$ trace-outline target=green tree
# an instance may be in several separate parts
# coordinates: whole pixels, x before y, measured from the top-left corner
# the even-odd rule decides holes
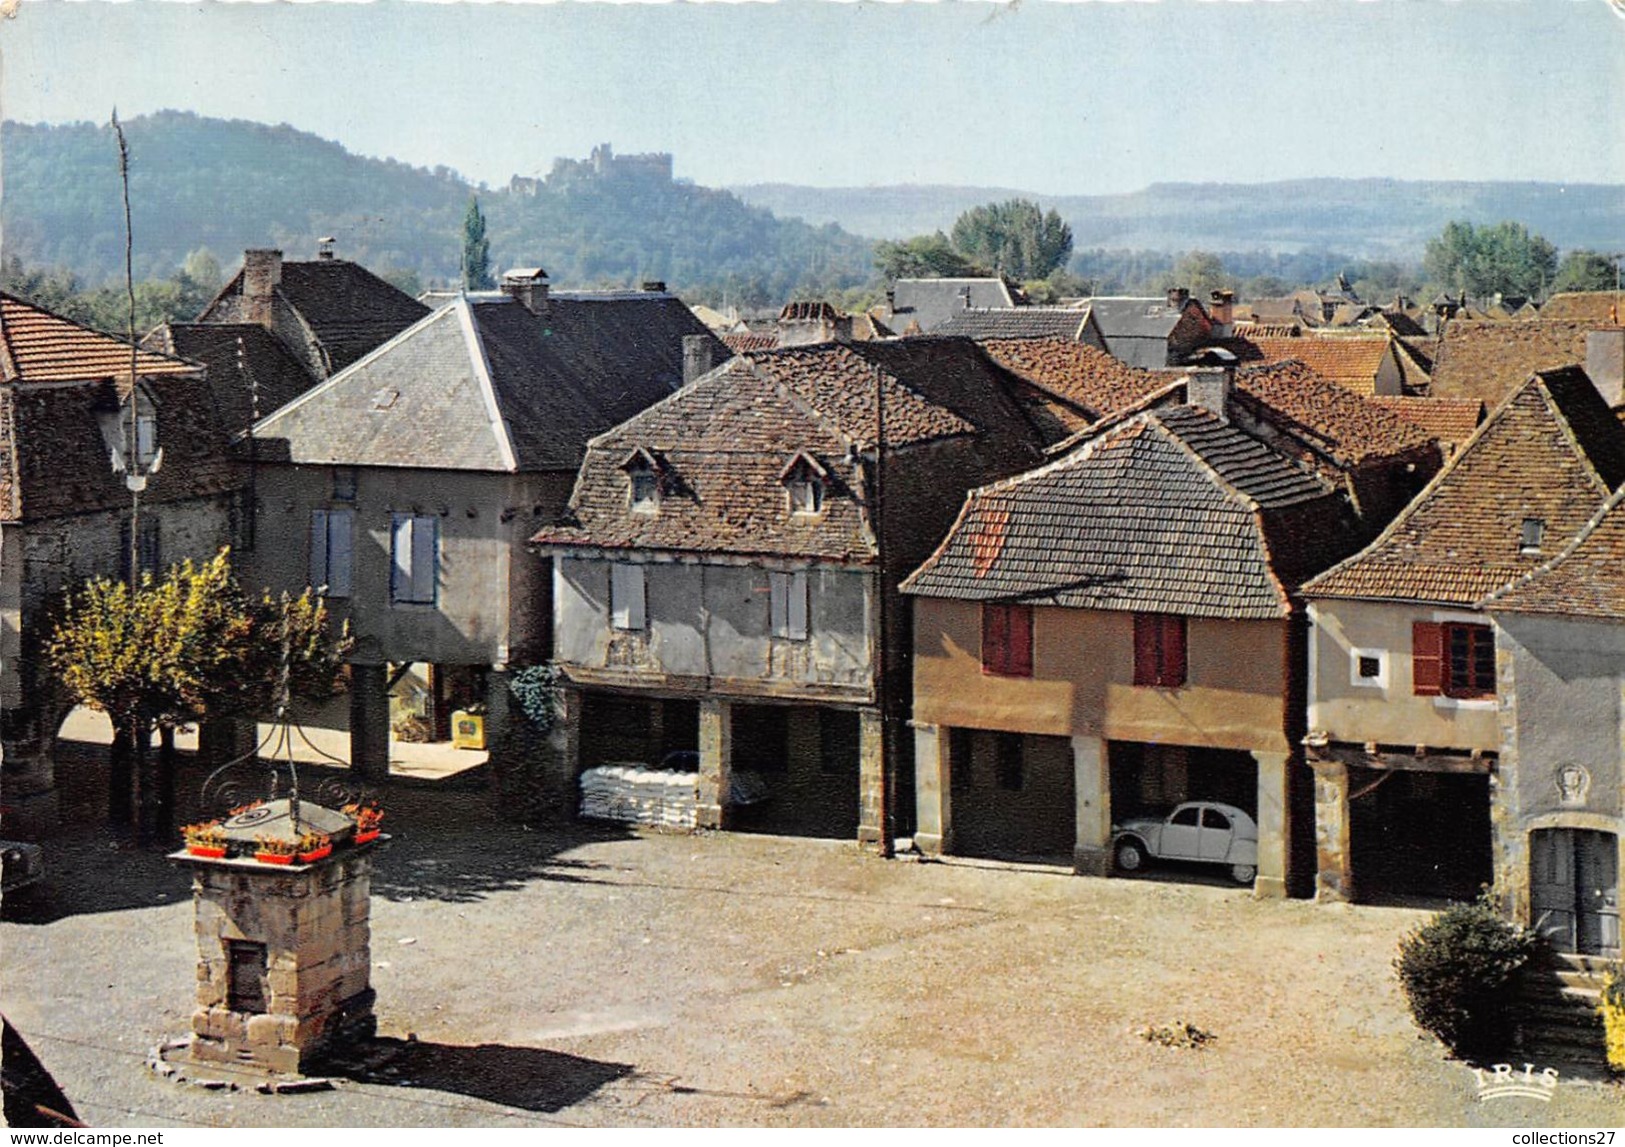
[[[986,277],[990,272],[957,251],[946,235],[938,231],[931,235],[924,235],[900,241],[881,241],[876,244],[874,262],[882,277],[888,280],[903,278]]]
[[[1206,300],[1212,291],[1225,288],[1234,289],[1236,285],[1235,277],[1227,272],[1221,259],[1213,253],[1197,250],[1185,253],[1177,260],[1164,286],[1165,290],[1170,287],[1187,287],[1197,300]]]
[[[964,256],[1019,279],[1043,279],[1066,262],[1072,251],[1073,240],[1070,228],[1053,208],[1046,215],[1037,204],[1027,200],[1016,199],[972,208],[961,215],[953,225],[950,236],[954,249]]]
[[[1492,226],[1476,227],[1469,222],[1457,221],[1447,224],[1442,234],[1427,243],[1423,268],[1437,288],[1462,291],[1472,296],[1484,296],[1497,293],[1536,296],[1543,294],[1555,277],[1557,266],[1556,248],[1546,239],[1529,231],[1523,224],[1507,221]]]
[[[486,220],[479,207],[476,197],[470,196],[462,227],[462,259],[464,288],[470,290],[487,289],[495,285],[490,270],[489,242],[486,233]]]
[[[1618,273],[1618,263],[1616,259],[1590,250],[1572,250],[1565,255],[1557,270],[1551,289],[1553,293],[1561,292],[1614,290],[1619,283]]]

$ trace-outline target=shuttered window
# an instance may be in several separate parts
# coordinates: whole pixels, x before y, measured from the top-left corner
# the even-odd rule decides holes
[[[987,674],[1018,677],[1031,677],[1033,673],[1033,612],[1030,606],[984,602],[982,606],[982,636],[981,651],[982,671]]]
[[[769,571],[771,632],[773,636],[793,640],[805,640],[809,633],[808,577],[805,571]]]
[[[1134,685],[1177,689],[1187,683],[1187,625],[1184,616],[1166,614],[1136,613],[1133,618],[1134,666]]]
[[[1412,626],[1412,661],[1413,693],[1418,696],[1434,696],[1443,694],[1443,625],[1431,622],[1414,622]]]
[[[1493,629],[1486,625],[1455,623],[1414,622],[1413,627],[1413,693],[1419,696],[1447,696],[1460,699],[1483,699],[1495,696],[1495,658]]]
[[[327,596],[333,598],[348,598],[351,594],[354,511],[317,509],[312,511],[310,538],[309,583],[313,587],[326,587]]]
[[[616,563],[611,566],[611,619],[613,628],[620,630],[640,631],[646,628],[645,570],[642,565],[630,563]]]
[[[438,580],[439,520],[434,516],[395,512],[392,516],[391,545],[391,599],[393,604],[435,604]]]

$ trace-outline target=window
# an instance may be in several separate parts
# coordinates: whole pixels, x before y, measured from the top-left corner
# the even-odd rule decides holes
[[[640,469],[631,471],[629,475],[630,487],[630,505],[633,512],[652,513],[658,511],[659,495],[659,486],[658,477],[652,470]]]
[[[770,601],[770,619],[772,636],[792,640],[804,640],[808,637],[809,627],[808,622],[809,610],[807,573],[803,571],[787,572],[769,571]]]
[[[1374,656],[1359,656],[1357,660],[1357,674],[1362,679],[1375,679],[1379,677],[1381,672],[1381,659]]]
[[[611,585],[610,602],[612,627],[617,630],[640,631],[646,629],[646,600],[645,571],[643,565],[628,563],[614,563],[611,567]]]
[[[817,478],[803,474],[787,482],[791,514],[816,515],[822,511],[823,485]]]
[[[243,1013],[262,1014],[267,1010],[266,990],[267,950],[265,944],[239,940],[227,940],[227,1005],[230,1010]]]
[[[137,571],[142,574],[155,574],[159,572],[161,563],[160,540],[160,522],[155,514],[149,512],[139,517],[140,538],[137,555]],[[120,524],[119,548],[120,580],[127,582],[131,579],[131,520],[125,517]]]
[[[1441,695],[1461,699],[1483,699],[1495,696],[1495,657],[1493,631],[1489,626],[1479,624],[1416,622],[1413,626],[1413,692],[1419,696]]]
[[[399,512],[392,514],[391,545],[391,604],[434,604],[436,600],[439,546],[439,520],[434,516]]]
[[[354,502],[357,497],[357,473],[355,467],[341,466],[332,469],[331,497],[333,501]]]
[[[1134,685],[1177,689],[1187,683],[1187,641],[1186,618],[1177,615],[1136,613],[1133,620],[1134,662]]]
[[[1388,668],[1389,660],[1387,651],[1382,649],[1353,648],[1349,650],[1350,662],[1350,682],[1353,686],[1367,688],[1386,689],[1388,685]]]
[[[1021,791],[1024,783],[1024,754],[1023,737],[1020,733],[1000,732],[996,738],[995,762],[997,783],[1000,788],[1009,791]]]
[[[1525,518],[1522,523],[1520,534],[1520,552],[1527,554],[1539,553],[1542,545],[1545,524],[1543,519],[1535,518]]]
[[[157,420],[153,414],[138,412],[136,419],[136,452],[137,464],[144,468],[152,464],[158,453],[157,434]]]
[[[1227,816],[1215,809],[1208,808],[1202,810],[1202,827],[1216,830],[1229,831],[1231,827],[1231,822]]]
[[[334,598],[348,598],[351,594],[351,582],[354,511],[317,509],[311,514],[309,561],[309,584],[313,587],[326,587],[327,596]]]
[[[1173,825],[1193,828],[1198,827],[1199,807],[1186,807],[1180,809],[1170,818],[1169,823]]]
[[[982,634],[981,651],[982,671],[986,674],[1017,677],[1031,677],[1033,673],[1033,615],[1031,606],[984,602],[982,606]]]

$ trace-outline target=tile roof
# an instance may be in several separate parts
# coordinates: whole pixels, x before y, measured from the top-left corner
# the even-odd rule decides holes
[[[1062,400],[1057,406],[1057,415],[1074,430],[1127,407],[1164,388],[1180,376],[1174,373],[1135,368],[1096,348],[1064,338],[1039,339],[994,339],[982,343],[986,353],[1001,365],[1050,396]]]
[[[1163,612],[1236,619],[1274,619],[1288,612],[1291,583],[1309,550],[1301,523],[1311,516],[1324,527],[1342,503],[1316,475],[1200,408],[1182,406],[1145,411],[1085,442],[1068,455],[1037,470],[972,492],[947,538],[901,588],[915,595],[973,600],[1014,600],[1079,608]]]
[[[255,411],[262,418],[315,386],[318,380],[269,332],[257,324],[199,323],[164,323],[148,335],[143,345],[205,365],[224,427],[232,434],[245,430],[255,419]]]
[[[1484,418],[1485,410],[1483,402],[1472,398],[1444,398],[1403,395],[1399,396],[1372,396],[1367,400],[1422,428],[1442,442],[1455,447],[1466,441]]]
[[[1437,437],[1413,421],[1402,418],[1379,403],[1328,380],[1301,362],[1291,360],[1238,370],[1236,380],[1238,397],[1264,406],[1276,422],[1287,420],[1290,431],[1327,453],[1342,466],[1353,466],[1377,457],[1390,457],[1428,446]]]
[[[1592,322],[1547,319],[1543,318],[1511,322],[1453,320],[1445,324],[1440,338],[1434,344],[1430,391],[1432,396],[1477,398],[1492,406],[1498,404],[1534,372],[1586,362],[1586,333],[1600,327]]]
[[[1232,337],[1239,339],[1272,338],[1291,338],[1302,337],[1303,327],[1296,323],[1267,323],[1243,320],[1232,324]]]
[[[939,327],[937,333],[948,335],[960,335],[978,340],[1058,338],[1082,341],[1091,314],[1087,309],[1053,306],[1026,306],[1014,308],[981,308],[958,312]]]
[[[741,353],[748,351],[773,349],[778,346],[779,336],[777,332],[752,332],[748,331],[721,335],[722,341],[732,352]]]
[[[684,335],[702,335],[714,341],[714,361],[727,357],[726,350],[677,298],[663,293],[555,294],[541,316],[499,292],[457,298],[364,358],[258,424],[256,437],[279,442],[288,462],[496,471],[575,470],[588,440],[672,393],[681,384]]]
[[[17,297],[0,292],[0,382],[50,382],[88,380],[129,375],[131,364],[131,346],[126,340],[97,331],[57,315]],[[136,370],[142,376],[192,370],[193,366],[168,355],[140,349],[136,356]]]
[[[1578,321],[1607,326],[1618,325],[1625,320],[1625,304],[1618,293],[1610,291],[1564,292],[1553,295],[1539,308],[1538,315],[1540,319],[1549,320]]]
[[[891,450],[948,437],[981,435],[1019,453],[1018,465],[1038,459],[1036,436],[1008,391],[1014,383],[967,340],[929,337],[890,343],[825,344],[742,355],[591,442],[564,522],[537,533],[536,543],[742,554],[783,554],[841,560],[869,560],[876,552],[863,501],[863,465],[853,452],[876,441],[875,390],[878,381],[884,397],[887,445]],[[781,476],[788,462],[804,451],[829,474],[822,511],[815,515],[790,515]],[[663,491],[657,514],[632,512],[623,462],[640,448],[660,461]]]
[[[1003,278],[986,278],[897,279],[891,289],[891,313],[884,321],[896,333],[932,333],[956,314],[968,308],[1009,308],[1019,304]]]
[[[1478,607],[1494,612],[1546,614],[1625,622],[1625,485],[1612,495],[1582,531],[1553,560],[1482,600]]]
[[[1232,341],[1241,343],[1239,348],[1231,347],[1244,362],[1253,361],[1268,363],[1296,360],[1311,368],[1315,373],[1361,394],[1370,395],[1375,391],[1377,373],[1390,352],[1388,336],[1337,335],[1290,338],[1258,337]]]
[[[1566,369],[1536,373],[1488,418],[1404,512],[1366,549],[1306,584],[1305,593],[1313,597],[1394,599],[1468,605],[1540,564],[1540,556],[1520,553],[1521,530],[1525,519],[1540,519],[1549,538],[1569,538],[1582,527],[1613,487],[1625,479],[1625,429],[1612,415],[1581,370]]]

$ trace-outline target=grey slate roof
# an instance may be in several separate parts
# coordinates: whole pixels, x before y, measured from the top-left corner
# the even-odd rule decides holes
[[[1040,306],[1024,306],[1007,308],[977,308],[957,313],[936,330],[937,334],[965,336],[976,340],[1003,339],[1060,338],[1078,342],[1084,341],[1090,314],[1087,308]]]
[[[920,333],[933,333],[955,315],[967,309],[1012,308],[1018,304],[1002,278],[976,278],[897,279],[892,288],[892,313],[886,324],[897,334],[912,333],[910,325],[917,325]]]
[[[1166,297],[1128,297],[1096,296],[1087,301],[1096,328],[1105,341],[1105,349],[1122,362],[1143,369],[1161,369],[1170,365],[1170,339],[1188,309],[1200,310],[1200,305],[1188,300],[1183,305],[1170,305]]]
[[[1235,619],[1269,619],[1286,615],[1291,584],[1304,563],[1300,520],[1315,517],[1323,527],[1335,523],[1340,504],[1327,482],[1198,407],[1171,407],[1144,412],[1081,445],[1066,457],[1027,474],[972,492],[952,531],[933,556],[901,586],[905,592],[924,596],[1025,602],[1079,608],[1160,612]]]
[[[698,334],[711,339],[716,362],[729,353],[675,296],[638,292],[598,296],[554,296],[541,316],[499,293],[457,298],[357,363],[257,425],[261,456],[302,463],[416,467],[489,471],[575,470],[589,440],[672,393],[681,384],[683,335]]]

